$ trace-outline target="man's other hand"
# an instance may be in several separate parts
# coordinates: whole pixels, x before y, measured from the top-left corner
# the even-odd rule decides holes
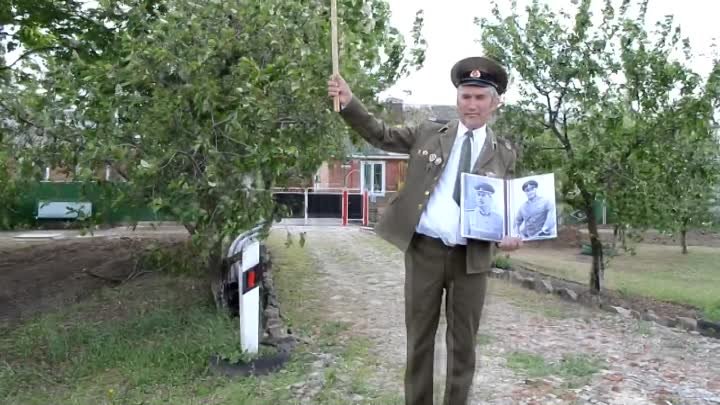
[[[507,252],[516,250],[522,247],[523,243],[522,239],[518,237],[504,237],[501,242],[498,243],[498,247],[503,251]]]
[[[333,98],[339,94],[339,100],[342,107],[347,106],[350,102],[353,96],[350,88],[346,81],[339,75],[333,75],[328,82],[328,97]]]

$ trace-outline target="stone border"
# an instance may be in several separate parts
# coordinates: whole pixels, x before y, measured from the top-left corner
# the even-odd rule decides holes
[[[263,308],[262,324],[263,332],[261,339],[261,344],[275,347],[280,351],[290,352],[298,342],[290,329],[286,327],[280,312],[280,305],[273,279],[271,255],[266,251],[263,259],[266,264],[261,286],[261,304]]]
[[[705,320],[686,317],[667,317],[659,316],[650,310],[641,312],[637,310],[620,306],[614,306],[604,301],[602,296],[593,295],[588,293],[587,289],[584,285],[551,276],[514,264],[517,269],[508,269],[492,268],[489,274],[490,277],[505,280],[540,293],[557,295],[562,299],[618,314],[624,317],[639,319],[656,323],[660,325],[682,329],[691,333],[720,339],[720,323]]]
[[[720,322],[712,322],[707,320],[685,317],[661,317],[650,311],[640,311],[619,306],[613,306],[604,302],[602,296],[593,295],[588,293],[587,289],[584,285],[555,277],[515,264],[512,265],[519,269],[508,269],[492,268],[488,276],[494,278],[508,280],[525,288],[534,290],[540,293],[554,294],[566,300],[583,304],[625,316],[652,322],[665,326],[683,329],[691,333],[720,339]],[[375,233],[373,226],[362,227],[363,231]]]

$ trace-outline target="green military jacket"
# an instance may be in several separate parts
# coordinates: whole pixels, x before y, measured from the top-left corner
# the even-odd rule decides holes
[[[409,246],[423,212],[449,158],[457,134],[458,120],[443,125],[428,121],[417,127],[390,127],[370,114],[359,100],[353,98],[349,104],[342,109],[340,113],[346,123],[371,144],[386,151],[409,154],[409,160],[404,187],[388,203],[386,210],[375,228],[377,234],[404,252]],[[513,175],[517,156],[510,143],[497,138],[488,126],[485,143],[472,172],[478,174],[503,178],[508,178]],[[468,239],[467,266],[467,273],[479,273],[489,271],[494,255],[494,243],[471,239]],[[427,160],[430,153],[442,158],[442,163],[437,165]],[[427,151],[429,155],[424,155],[422,151]]]

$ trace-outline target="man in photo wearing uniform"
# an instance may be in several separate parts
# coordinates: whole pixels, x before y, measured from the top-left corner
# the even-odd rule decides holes
[[[451,80],[457,91],[457,108],[459,118],[444,125],[427,120],[418,126],[404,127],[390,126],[369,113],[360,100],[354,97],[349,86],[341,76],[335,74],[328,82],[328,96],[340,98],[342,119],[371,144],[387,151],[409,154],[409,159],[404,188],[389,202],[382,217],[375,228],[376,233],[405,253],[405,320],[407,340],[407,361],[405,373],[405,405],[433,405],[435,339],[444,292],[447,322],[446,339],[448,353],[444,404],[467,405],[476,365],[476,336],[484,303],[488,274],[497,248],[507,251],[519,249],[522,239],[506,237],[498,243],[460,237],[460,174],[466,172],[505,178],[513,176],[516,160],[516,152],[510,143],[497,137],[486,124],[498,106],[500,95],[505,92],[508,80],[505,69],[494,60],[484,57],[470,57],[457,62],[450,71]]]
[[[522,185],[522,190],[526,193],[527,199],[519,209],[516,217],[514,226],[515,230],[515,235],[519,235],[524,239],[530,239],[548,236],[552,236],[552,232],[555,225],[553,206],[552,201],[537,195],[538,182],[534,180],[529,180]]]
[[[466,234],[476,238],[491,240],[498,240],[502,239],[503,233],[503,217],[493,210],[493,195],[496,191],[490,184],[481,181],[473,186],[476,198],[476,207],[473,209],[466,209],[465,215],[467,219],[466,221],[467,225]]]

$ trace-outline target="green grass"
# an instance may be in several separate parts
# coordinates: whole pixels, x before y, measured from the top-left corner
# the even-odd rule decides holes
[[[497,255],[494,260],[493,265],[494,267],[502,269],[508,269],[512,267],[512,264],[510,260],[509,255],[505,254],[501,254],[503,255]]]
[[[0,402],[7,404],[47,404],[63,397],[63,403],[77,404],[108,400],[107,396],[135,397],[143,392],[183,384],[203,375],[210,355],[230,350],[236,341],[235,323],[216,312],[209,299],[198,293],[203,285],[196,279],[159,276],[136,284],[129,284],[121,288],[104,290],[91,301],[40,317],[2,335],[0,342],[1,363],[0,372]],[[201,388],[206,382],[198,380],[185,387],[189,389]],[[138,296],[139,291],[143,292],[147,299]]]
[[[562,378],[567,386],[571,387],[575,387],[585,383],[604,366],[603,362],[593,357],[582,354],[565,354],[558,362],[549,362],[543,356],[532,353],[520,351],[510,352],[506,357],[507,367],[517,373],[530,378],[540,378],[554,375]]]
[[[197,279],[172,275],[159,275],[140,279],[113,289],[103,289],[91,299],[57,312],[48,314],[11,329],[0,331],[0,402],[4,405],[119,405],[132,404],[215,405],[296,404],[288,386],[306,381],[318,353],[332,353],[334,361],[324,369],[325,383],[312,403],[320,405],[347,404],[352,395],[362,395],[362,404],[402,404],[402,398],[397,392],[380,390],[372,378],[379,361],[371,354],[369,341],[350,336],[348,324],[323,320],[323,294],[316,288],[317,270],[310,253],[296,244],[285,249],[283,237],[273,234],[268,244],[273,255],[273,274],[281,304],[281,311],[296,335],[300,335],[305,343],[298,346],[291,360],[283,370],[270,376],[230,379],[213,375],[208,369],[208,360],[212,354],[233,355],[238,349],[237,321],[216,312],[206,284]]]
[[[541,356],[536,354],[524,352],[512,352],[507,357],[507,367],[514,371],[522,374],[531,378],[542,377],[552,374],[553,369],[547,361]]]
[[[706,317],[720,321],[720,273],[717,269],[720,256],[720,248],[692,246],[688,255],[681,254],[679,247],[647,244],[639,244],[636,255],[624,255],[613,257],[605,274],[606,286],[611,289],[618,290],[628,295],[648,297],[671,302],[691,305],[703,310]],[[511,254],[512,259],[551,275],[583,283],[588,283],[591,259],[587,256],[581,256],[578,249],[522,249]]]

